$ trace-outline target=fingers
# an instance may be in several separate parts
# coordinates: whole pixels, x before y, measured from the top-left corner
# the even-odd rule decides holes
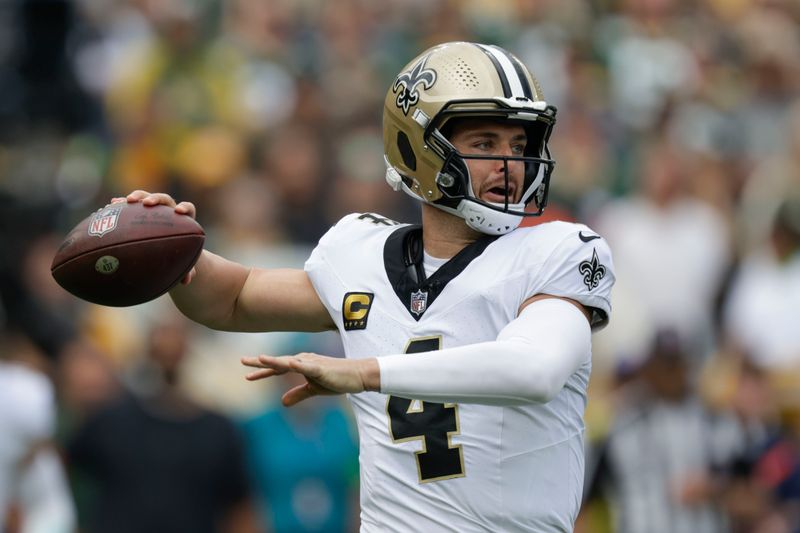
[[[147,191],[141,190],[135,190],[127,195],[125,198],[126,201],[132,203],[138,202],[143,200],[151,194]]]
[[[320,366],[306,357],[310,354],[300,354],[296,356],[288,359],[287,364],[291,370],[313,379],[319,378],[322,372]]]
[[[134,203],[137,201],[141,201],[143,205],[147,206],[164,205],[171,207],[176,207],[176,201],[169,195],[165,193],[151,193],[139,199],[139,195],[135,195],[136,200],[132,200],[131,197],[135,193],[133,193],[127,197],[129,203]]]
[[[249,381],[255,381],[286,373],[287,370],[273,368],[266,366],[261,362],[259,357],[245,357],[241,359],[241,363],[245,366],[259,369],[246,375],[245,378]]]
[[[294,370],[291,366],[292,357],[283,356],[279,357],[264,355],[260,355],[257,359],[260,367],[265,368],[271,368],[278,371],[282,374]]]
[[[307,383],[293,387],[282,396],[282,404],[287,407],[290,407],[300,402],[316,395],[308,383]]]
[[[262,355],[258,357],[244,357],[240,360],[242,365],[259,369],[246,375],[245,380],[254,381],[284,374],[291,370],[284,360],[289,358],[285,357],[281,358]]]
[[[293,372],[306,376],[306,379],[312,379],[321,374],[321,369],[314,359],[314,354],[303,353],[293,356],[285,356],[279,357],[264,355],[256,357],[243,357],[240,362],[245,366],[258,369],[244,376],[249,381],[254,381]],[[294,405],[309,398],[326,392],[317,385],[307,382],[289,389],[282,397],[282,404],[287,407]]]
[[[112,198],[111,203],[118,203],[123,202],[132,203],[141,202],[146,206],[164,205],[175,208],[176,213],[187,215],[196,218],[196,208],[193,203],[185,201],[178,203],[169,195],[165,193],[152,193],[142,190],[136,190],[123,197],[118,197]]]
[[[248,366],[256,368],[264,368],[264,365],[259,362],[259,357],[243,357],[239,360],[244,366]]]
[[[245,379],[249,381],[255,381],[271,377],[280,374],[273,369],[262,369],[246,374]]]
[[[189,285],[196,274],[196,270],[194,267],[182,278],[180,283],[183,285]]]
[[[175,206],[175,211],[180,214],[184,214],[194,218],[196,217],[196,209],[194,204],[186,201],[182,201]]]
[[[242,365],[257,368],[271,368],[271,365],[268,363],[272,360],[277,360],[278,358],[263,355],[255,357],[242,357],[240,361]],[[266,363],[261,361],[262,356],[267,361]]]

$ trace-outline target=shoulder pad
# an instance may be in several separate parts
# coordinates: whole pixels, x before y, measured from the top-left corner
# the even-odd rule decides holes
[[[593,311],[591,321],[594,329],[602,328],[608,321],[611,309],[611,292],[615,279],[614,267],[610,249],[606,241],[598,234],[583,224],[554,223],[553,227],[548,229],[550,234],[546,242],[550,245],[544,262],[539,272],[538,292],[574,299]]]

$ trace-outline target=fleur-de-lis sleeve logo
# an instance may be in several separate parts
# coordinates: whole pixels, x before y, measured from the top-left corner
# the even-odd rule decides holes
[[[590,291],[599,285],[600,280],[606,275],[606,267],[600,263],[595,249],[593,248],[592,258],[589,260],[581,262],[578,269],[583,276],[583,282]]]
[[[396,93],[396,105],[407,115],[411,106],[416,105],[419,100],[418,86],[421,85],[426,90],[430,89],[436,81],[436,73],[433,69],[425,68],[427,56],[420,59],[412,68],[409,72],[400,73],[393,86],[393,92]]]

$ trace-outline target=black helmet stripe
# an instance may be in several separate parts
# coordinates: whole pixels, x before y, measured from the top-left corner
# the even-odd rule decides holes
[[[530,85],[521,64],[507,52],[503,49],[497,46],[477,45],[488,55],[496,69],[500,78],[505,97],[525,97],[532,100],[533,96]]]
[[[510,87],[508,78],[505,71],[496,56],[485,46],[480,44],[476,44],[490,59],[497,71],[502,87],[505,98],[509,98],[513,95]]]
[[[498,50],[501,51],[506,55],[513,66],[518,76],[524,94],[528,99],[532,100],[534,99],[530,84],[525,74],[524,68],[520,61],[502,48],[494,47]]]

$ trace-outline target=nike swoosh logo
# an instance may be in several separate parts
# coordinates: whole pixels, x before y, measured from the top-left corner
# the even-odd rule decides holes
[[[595,239],[597,239],[602,238],[598,235],[584,235],[582,231],[578,233],[579,239],[585,243],[587,243]]]

